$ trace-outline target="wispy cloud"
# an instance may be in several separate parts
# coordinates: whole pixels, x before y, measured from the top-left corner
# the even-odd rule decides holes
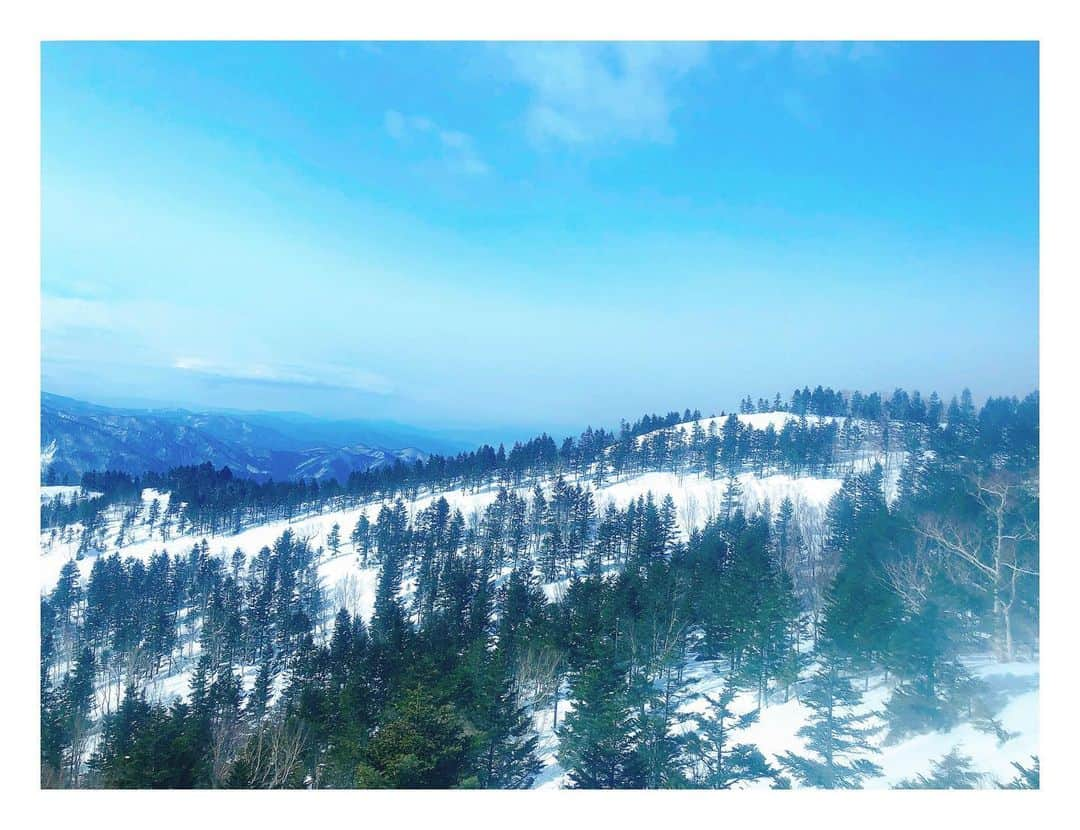
[[[535,142],[584,145],[623,140],[650,142],[671,142],[676,134],[670,118],[677,105],[672,86],[683,76],[704,64],[708,57],[708,45],[693,43],[638,43],[604,44],[554,43],[550,44],[516,44],[504,47],[513,75],[531,89],[531,99],[524,117],[527,130]]]
[[[812,128],[817,128],[822,124],[819,114],[807,99],[805,95],[792,89],[787,89],[781,96],[781,103],[788,114],[803,125]]]
[[[816,102],[814,92],[821,80],[835,72],[853,71],[854,67],[867,67],[883,58],[883,51],[877,44],[869,42],[808,41],[782,44],[763,44],[761,49],[755,50],[757,63],[743,67],[749,69],[777,60],[786,55],[789,61],[788,84],[779,94],[780,105],[796,121],[805,127],[813,129],[822,126],[824,116]]]
[[[384,115],[384,125],[387,133],[398,142],[407,142],[416,139],[434,143],[437,156],[449,172],[470,176],[483,175],[489,172],[489,166],[482,159],[476,149],[472,137],[463,132],[444,128],[427,117],[416,115],[407,115],[391,109]]]
[[[250,364],[242,365],[217,363],[193,357],[179,357],[173,363],[173,368],[212,380],[273,386],[361,391],[381,395],[389,394],[394,390],[389,381],[376,373],[353,367],[326,365],[315,366],[291,364]]]
[[[855,63],[859,63],[878,58],[881,54],[881,49],[876,43],[867,42],[816,41],[814,42],[799,42],[791,45],[791,55],[796,66],[813,74],[825,74],[838,67]]]

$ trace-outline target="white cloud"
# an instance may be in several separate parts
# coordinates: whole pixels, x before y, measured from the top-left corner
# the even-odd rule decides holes
[[[257,333],[235,326],[235,322],[205,303],[195,308],[148,300],[91,300],[42,295],[42,370],[57,366],[84,367],[79,371],[92,373],[106,366],[124,366],[125,372],[180,373],[210,381],[293,388],[359,391],[379,396],[396,394],[399,390],[385,376],[365,368],[340,362],[341,358],[325,360],[315,356],[304,362],[284,362],[260,360],[261,354],[270,354],[275,345],[259,338]],[[212,342],[215,354],[194,355],[187,351],[192,342]]]
[[[389,381],[376,373],[349,366],[324,365],[316,366],[293,364],[223,364],[192,357],[180,357],[173,361],[172,368],[213,379],[281,386],[356,390],[383,395],[391,393],[393,389]]]
[[[820,116],[803,94],[794,90],[788,89],[781,95],[781,103],[790,116],[805,126],[813,128],[820,126]]]
[[[505,49],[513,74],[530,88],[532,97],[524,119],[529,133],[538,143],[559,142],[575,146],[622,140],[670,142],[675,134],[670,117],[677,104],[671,88],[679,79],[706,62],[709,45],[694,43],[629,43],[607,44],[551,43],[547,44],[514,44]]]
[[[390,136],[396,139],[401,139],[405,137],[407,126],[405,117],[399,112],[391,110],[386,113],[384,120],[386,130]]]
[[[430,151],[433,142],[435,151],[444,167],[451,172],[472,176],[486,174],[490,168],[481,158],[476,149],[472,138],[464,132],[443,128],[427,117],[416,115],[406,115],[390,109],[384,116],[384,125],[387,133],[394,139],[403,143],[418,139],[426,142]]]
[[[863,42],[820,41],[822,42],[799,42],[792,45],[791,52],[796,65],[813,74],[825,74],[837,66],[853,63],[858,63],[877,58],[881,55],[881,49],[873,42]]]

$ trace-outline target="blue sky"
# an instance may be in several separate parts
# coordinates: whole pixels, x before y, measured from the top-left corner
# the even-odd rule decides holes
[[[52,44],[42,50],[42,388],[105,403],[290,410],[337,417],[386,418],[428,426],[577,428],[674,408],[728,409],[746,394],[769,396],[804,384],[888,390],[897,385],[950,394],[968,385],[977,394],[1023,394],[1038,386],[1038,53],[1035,44]]]

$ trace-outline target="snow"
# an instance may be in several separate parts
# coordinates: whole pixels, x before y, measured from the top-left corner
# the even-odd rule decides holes
[[[41,504],[51,503],[58,495],[63,503],[68,504],[84,498],[90,499],[98,497],[103,494],[92,491],[84,491],[80,485],[41,485],[40,490]]]
[[[595,490],[596,503],[601,511],[610,501],[620,508],[650,492],[657,501],[670,494],[675,501],[680,531],[685,538],[693,527],[719,514],[727,486],[726,480],[712,480],[702,475],[652,472],[608,484]],[[391,501],[374,501],[354,508],[332,510],[291,520],[281,520],[245,529],[238,534],[209,537],[211,553],[227,557],[238,547],[250,556],[271,545],[287,530],[316,547],[324,546],[333,524],[339,524],[342,539],[347,539],[361,514],[374,523],[382,506]],[[797,513],[806,523],[820,519],[830,498],[842,486],[839,478],[793,477],[782,473],[758,478],[752,472],[739,475],[743,508],[753,513],[768,503],[775,513],[785,497],[791,498]],[[142,492],[142,505],[139,520],[129,532],[120,555],[147,560],[156,552],[186,553],[204,538],[200,533],[172,537],[165,542],[142,524],[151,503],[156,499],[162,512],[168,507],[169,494],[148,489]],[[460,510],[467,519],[479,513],[497,497],[497,487],[490,487],[474,493],[455,490],[426,494],[405,504],[412,517],[441,497],[445,497],[451,510]],[[41,533],[40,583],[42,592],[54,587],[64,564],[75,555],[79,542],[80,527],[76,526],[70,542],[52,540],[48,532]],[[362,573],[354,556],[342,556],[319,566],[329,590],[350,573],[355,573],[366,586],[372,579]],[[105,554],[117,550],[114,543],[120,520],[119,511],[110,523]],[[99,551],[90,551],[77,565],[85,580]],[[529,497],[532,485],[516,490],[519,496]],[[368,609],[374,604],[363,598],[359,604]],[[551,481],[544,481],[545,489],[550,491]],[[343,550],[351,551],[351,545],[344,543]]]
[[[996,736],[965,722],[948,731],[913,735],[891,745],[885,745],[887,730],[883,729],[872,741],[881,752],[868,757],[883,768],[883,776],[864,780],[863,786],[868,789],[887,789],[920,773],[929,775],[932,764],[955,748],[972,759],[972,768],[1003,784],[1011,780],[1016,772],[1012,765],[1014,761],[1030,766],[1031,756],[1039,754],[1039,691],[1039,664],[1035,662],[996,663],[986,658],[968,662],[968,669],[990,686],[991,694],[1001,694],[1007,702],[996,715],[1007,732],[1016,734],[1000,745]],[[734,737],[735,741],[755,744],[771,763],[788,751],[805,753],[804,741],[796,734],[807,722],[809,711],[793,695],[788,701],[769,703],[761,709],[758,720]],[[690,665],[686,672],[697,679],[691,685],[692,693],[717,695],[726,683],[716,664],[705,662]],[[864,694],[860,711],[881,713],[892,691],[892,684],[877,676]],[[737,694],[732,708],[740,715],[751,711],[758,705],[755,692]],[[698,697],[684,707],[685,711],[706,711],[708,702]]]
[[[1008,702],[997,715],[1006,731],[1019,734],[1000,745],[996,735],[977,729],[969,723],[963,723],[948,732],[938,732],[915,736],[893,746],[882,747],[882,756],[876,760],[886,770],[883,777],[867,784],[876,787],[890,786],[919,773],[928,774],[930,765],[927,759],[938,760],[955,747],[972,758],[975,771],[988,774],[1004,784],[1015,776],[1016,770],[1011,764],[1015,761],[1030,767],[1031,756],[1039,754],[1039,663],[1008,663],[990,663],[974,668],[973,673],[989,684],[991,690],[1007,694]],[[883,706],[887,697],[883,688],[878,688],[871,700],[876,707]]]
[[[722,429],[725,422],[734,414],[741,424],[756,430],[764,430],[771,426],[778,432],[790,421],[800,421],[801,417],[786,411],[771,411],[769,412],[731,414],[709,417],[682,423],[643,434],[636,439],[638,445],[661,432],[678,431],[688,436],[698,424],[704,432],[708,432],[711,426],[719,433]],[[843,418],[832,416],[820,416],[808,414],[805,417],[808,424],[816,425],[824,423],[843,422]]]
[[[40,467],[43,472],[52,464],[57,448],[57,442],[54,440],[49,442],[47,446],[43,447],[40,452]]]
[[[553,706],[549,703],[536,711],[532,720],[538,736],[536,755],[543,765],[532,784],[532,789],[562,789],[569,786],[569,777],[556,758],[559,747],[559,739],[555,729]],[[572,702],[565,700],[559,700],[558,723],[561,727],[566,715],[573,710]]]
[[[1001,693],[1007,702],[996,715],[1011,737],[1001,745],[996,736],[965,722],[946,732],[934,732],[910,736],[894,744],[884,746],[887,730],[883,730],[872,740],[881,753],[868,756],[883,768],[882,776],[864,780],[865,789],[889,789],[905,779],[931,772],[931,765],[955,748],[972,759],[972,770],[985,775],[983,787],[1009,782],[1016,774],[1013,761],[1030,767],[1031,757],[1039,754],[1039,664],[1035,662],[996,663],[987,658],[967,662],[969,670],[988,684],[993,692]],[[797,731],[807,723],[809,712],[793,695],[786,703],[774,699],[783,693],[772,691],[772,700],[760,710],[757,721],[731,737],[735,742],[755,744],[775,767],[777,758],[787,752],[805,753],[805,746]],[[558,738],[552,727],[552,707],[550,702],[534,713],[534,724],[539,737],[537,754],[544,766],[534,782],[534,788],[549,789],[568,786],[569,778],[557,761]],[[680,708],[686,713],[704,713],[710,705],[701,695],[718,696],[726,682],[722,666],[710,661],[688,663],[684,669],[692,698]],[[864,695],[861,711],[882,711],[893,687],[878,676]],[[747,714],[758,706],[755,692],[743,692],[737,695],[731,707],[736,714]],[[559,701],[559,723],[573,707],[569,701]],[[748,790],[772,786],[768,779],[742,785]]]
[[[890,787],[905,778],[930,771],[930,765],[955,747],[973,758],[975,769],[1005,783],[1014,776],[1013,760],[1028,765],[1039,750],[1038,663],[999,664],[984,660],[972,662],[969,669],[987,682],[1004,703],[997,715],[1006,730],[1017,734],[999,746],[997,737],[964,722],[948,732],[912,736],[882,749],[873,759],[884,768],[884,776],[864,782],[868,788]],[[362,566],[347,539],[361,514],[374,522],[385,501],[374,501],[346,509],[332,509],[291,520],[277,521],[209,539],[211,553],[227,557],[238,547],[250,556],[273,544],[287,529],[324,551],[317,569],[331,608],[344,607],[368,620],[372,617],[379,568]],[[649,472],[594,488],[595,501],[601,512],[609,502],[621,508],[649,492],[658,501],[671,494],[681,535],[721,512],[728,481],[709,479],[703,475]],[[804,534],[820,533],[827,503],[842,486],[842,478],[743,473],[738,477],[743,508],[752,513],[767,506],[775,512],[785,498],[791,499]],[[759,720],[738,736],[738,741],[756,744],[770,761],[787,751],[802,752],[802,742],[796,733],[806,723],[807,709],[794,696],[786,702],[771,700],[760,712]],[[152,537],[143,522],[154,499],[164,513],[170,494],[147,489],[141,495],[140,515],[119,553],[145,560],[156,552],[186,553],[205,537],[190,534],[163,541],[156,531]],[[553,727],[550,701],[534,713],[543,768],[534,786],[553,789],[567,785],[567,775],[557,762],[558,737]],[[40,588],[45,593],[54,587],[63,564],[74,557],[82,527],[72,526],[72,542],[52,538],[51,532],[41,533]],[[495,485],[473,493],[456,490],[429,493],[405,503],[411,518],[441,497],[468,518],[475,516],[496,498],[499,489]],[[147,693],[152,699],[170,700],[187,694],[197,644],[192,644],[170,674],[158,675]],[[904,453],[891,453],[886,457],[869,453],[848,462],[846,469],[857,473],[880,461],[885,469],[886,497],[892,500]],[[690,663],[686,668],[693,681],[692,692],[717,693],[725,681],[713,663]],[[85,581],[97,556],[114,552],[123,506],[109,513],[106,551],[90,551],[77,565]],[[780,412],[737,416],[758,430],[770,424],[778,428],[796,416]],[[864,709],[881,710],[892,689],[878,677],[865,694]],[[78,486],[41,487],[42,502],[58,496],[72,500],[83,496]],[[337,523],[343,542],[340,555],[330,554],[326,537]],[[754,693],[737,695],[734,708],[745,713],[758,705]],[[549,600],[558,601],[569,583],[565,580],[543,586]],[[239,667],[246,686],[253,682],[254,667]],[[571,707],[564,698],[559,704],[559,723]],[[708,704],[699,698],[686,705],[688,710],[700,709]],[[532,484],[516,491],[527,499]],[[402,594],[407,596],[413,585],[406,583]],[[550,493],[550,478],[541,484]]]
[[[631,501],[651,491],[657,501],[670,494],[675,503],[679,529],[685,538],[693,528],[720,514],[728,485],[725,479],[710,479],[702,475],[652,472],[601,488],[597,493],[597,502],[602,510],[608,500],[622,510]],[[829,501],[843,483],[837,478],[794,477],[786,474],[775,474],[759,478],[751,472],[737,476],[742,493],[740,500],[743,509],[751,513],[763,509],[767,502],[774,515],[785,498],[790,498],[798,513],[804,514],[809,522],[809,514],[822,515]]]

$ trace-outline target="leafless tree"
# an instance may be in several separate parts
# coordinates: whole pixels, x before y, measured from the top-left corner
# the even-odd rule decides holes
[[[699,509],[697,499],[692,493],[687,493],[684,497],[681,512],[682,524],[687,534],[691,533],[697,525]]]
[[[1018,594],[1018,581],[1021,576],[1039,577],[1037,545],[1038,536],[1037,519],[1024,509],[1024,502],[1031,494],[1032,485],[1005,471],[995,471],[991,474],[971,476],[967,481],[969,493],[981,509],[981,515],[972,520],[939,515],[923,515],[916,523],[916,531],[929,542],[929,548],[956,577],[990,596],[997,625],[996,647],[1000,658],[1008,661],[1013,655],[1012,614]]]
[[[708,523],[714,522],[719,514],[721,501],[718,490],[714,482],[706,492],[706,511],[705,518]]]
[[[360,601],[362,594],[359,577],[355,572],[350,571],[337,582],[334,588],[333,597],[335,609],[345,608],[353,618],[360,613]]]
[[[883,564],[886,580],[910,612],[915,613],[921,609],[926,601],[934,569],[934,556],[930,540],[925,535],[917,535],[914,548],[910,555],[891,558]]]
[[[230,717],[213,724],[210,741],[210,776],[211,786],[215,788],[224,786],[227,782],[230,769],[236,758],[239,749],[243,742],[243,727],[235,717]]]
[[[259,724],[245,746],[243,754],[249,774],[247,783],[251,788],[266,789],[276,789],[286,787],[297,776],[306,743],[306,734],[302,725],[281,715]]]
[[[515,669],[515,681],[523,700],[533,712],[553,702],[553,727],[557,725],[557,716],[561,685],[564,668],[564,656],[557,650],[547,646],[528,646],[518,659]]]

